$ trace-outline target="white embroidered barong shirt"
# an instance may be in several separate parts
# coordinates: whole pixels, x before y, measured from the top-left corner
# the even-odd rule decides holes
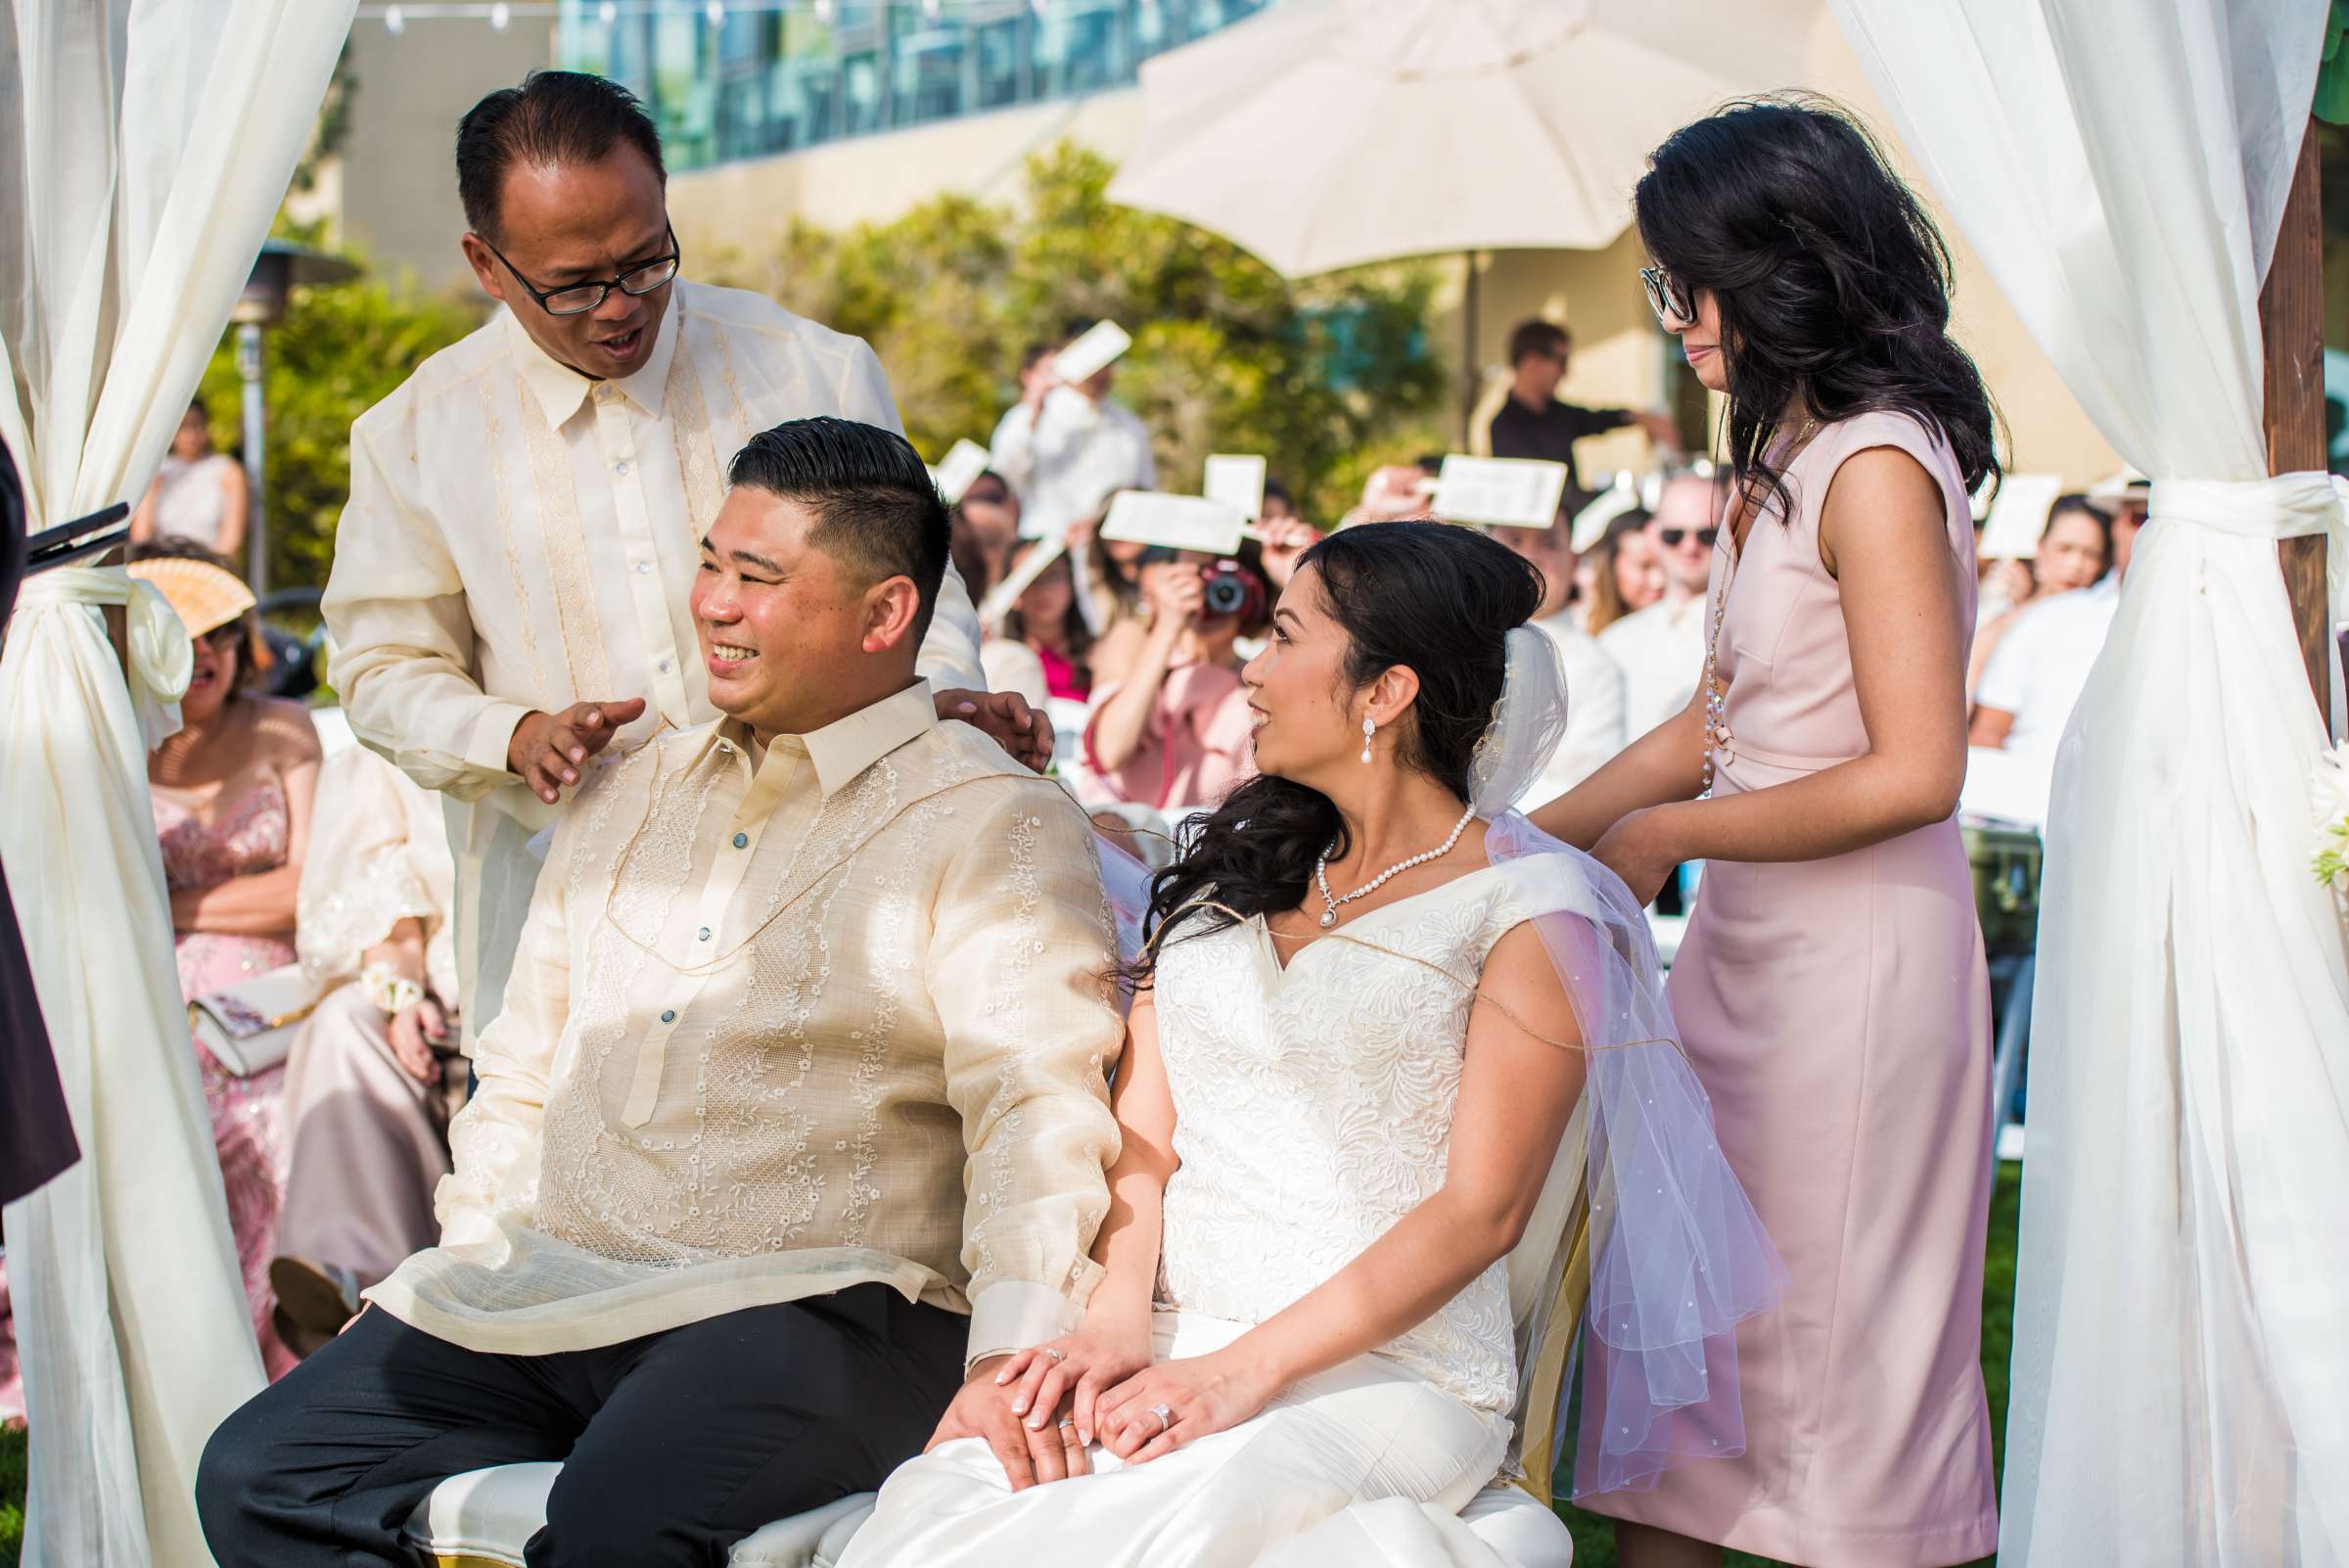
[[[553,841],[501,1014],[477,1048],[478,1093],[451,1128],[454,1168],[437,1195],[442,1245],[412,1257],[368,1295],[410,1326],[484,1353],[539,1354],[605,1346],[734,1311],[883,1280],[910,1298],[972,1314],[970,1359],[1026,1347],[1073,1328],[1099,1270],[1089,1258],[1118,1143],[1104,1084],[1123,1036],[1112,985],[1113,942],[1088,819],[1064,791],[1020,767],[975,728],[936,721],[928,686],[921,683],[806,737],[778,737],[755,761],[749,733],[730,720],[672,734],[596,766]]]

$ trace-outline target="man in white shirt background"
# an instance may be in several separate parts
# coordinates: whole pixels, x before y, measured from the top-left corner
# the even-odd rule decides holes
[[[1968,812],[2043,828],[2050,801],[2056,750],[2117,614],[2128,556],[2143,513],[2124,510],[2115,523],[2114,570],[2091,586],[2035,600],[2020,611],[1990,657],[1977,687],[1968,729],[1969,759],[1960,807]]]
[[[1687,707],[1702,678],[1709,612],[1706,597],[1722,511],[1723,491],[1714,481],[1691,473],[1678,473],[1665,480],[1648,530],[1663,563],[1665,594],[1659,602],[1622,619],[1600,633],[1597,644],[1619,665],[1626,678],[1626,735],[1634,741]]]
[[[548,70],[483,99],[459,124],[456,167],[469,226],[462,248],[484,291],[506,306],[475,334],[434,356],[352,428],[351,485],[322,609],[339,649],[331,672],[357,738],[446,798],[457,875],[455,922],[467,1038],[494,1019],[538,867],[530,849],[597,752],[714,717],[685,605],[702,537],[722,499],[723,464],[752,435],[794,417],[833,413],[897,431],[899,425],[881,366],[864,343],[796,317],[759,295],[687,283],[668,210],[658,133],[631,94],[603,77]],[[943,715],[976,721],[1033,764],[1048,754],[1049,731],[1016,695],[984,693],[970,595],[949,568],[921,663]]]
[[[1490,534],[1542,571],[1546,592],[1532,623],[1549,637],[1557,650],[1567,682],[1567,729],[1544,771],[1526,792],[1520,804],[1529,809],[1563,794],[1612,760],[1626,746],[1626,674],[1595,639],[1576,625],[1568,611],[1578,559],[1571,542],[1571,517],[1587,499],[1569,488],[1556,525],[1548,529],[1496,526]]]
[[[990,466],[1019,491],[1022,536],[1067,540],[1071,525],[1096,519],[1119,489],[1155,489],[1156,472],[1148,431],[1133,413],[1110,396],[1117,373],[1114,361],[1074,386],[1061,381],[1055,367],[1056,350],[1033,350],[1022,372],[1023,398],[1001,417],[991,438]]]

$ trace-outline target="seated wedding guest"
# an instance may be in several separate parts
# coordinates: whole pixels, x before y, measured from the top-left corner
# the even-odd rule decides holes
[[[1153,548],[1145,554],[1142,572],[1148,618],[1146,626],[1128,625],[1134,647],[1119,678],[1096,686],[1084,744],[1085,761],[1119,801],[1144,804],[1170,816],[1220,804],[1235,785],[1252,775],[1252,720],[1234,643],[1261,625],[1269,601],[1261,573],[1246,562],[1240,560]],[[1210,606],[1210,590],[1234,600],[1229,610]]]
[[[1686,472],[1667,478],[1646,531],[1662,564],[1663,597],[1599,631],[1601,645],[1625,671],[1627,682],[1626,727],[1630,738],[1638,739],[1684,709],[1702,678],[1711,603],[1708,593],[1724,494],[1715,482]]]
[[[1589,1493],[1648,1484],[1689,1453],[1744,1451],[1737,1409],[1700,1391],[1735,1387],[1735,1323],[1769,1308],[1782,1274],[1735,1177],[1718,1155],[1702,1090],[1681,1062],[1641,915],[1613,876],[1506,810],[1545,753],[1564,695],[1545,641],[1523,624],[1543,597],[1535,572],[1470,529],[1407,522],[1336,533],[1312,550],[1279,602],[1277,641],[1247,669],[1264,773],[1235,791],[1154,884],[1115,1101],[1120,1132],[1108,1212],[1093,1250],[1102,1277],[1074,1330],[1012,1359],[1000,1373],[1032,1429],[1065,1445],[1066,1475],[1031,1489],[951,1422],[888,1481],[842,1568],[990,1568],[1024,1563],[1147,1568],[1498,1565],[1450,1515],[1552,1435],[1567,1392],[1536,1357],[1570,1251],[1567,1193],[1607,1191],[1605,1238],[1590,1243],[1591,1293],[1610,1320],[1583,1336],[1606,1370],[1587,1382],[1577,1485]],[[1641,1360],[1666,1349],[1696,1386],[1665,1395]],[[1562,1143],[1579,1101],[1596,1132]]]
[[[163,536],[194,542],[232,560],[242,552],[248,521],[248,481],[240,461],[213,449],[207,413],[199,399],[185,413],[147,495],[132,515],[130,526],[133,544],[145,544]]]
[[[1968,692],[1976,690],[1992,656],[2026,606],[2096,583],[2111,567],[2112,531],[2110,521],[2082,493],[2060,495],[2050,508],[2034,560],[2023,565],[2028,575],[2029,591],[1978,629],[1969,662]]]
[[[214,1432],[200,1467],[197,1503],[220,1568],[407,1563],[402,1521],[446,1475],[503,1462],[561,1461],[530,1563],[720,1568],[735,1542],[765,1524],[874,1487],[933,1432],[977,1436],[1022,1480],[1065,1469],[1056,1436],[1025,1431],[994,1375],[1004,1357],[1073,1328],[1099,1270],[1087,1260],[1117,1141],[1103,1078],[1121,1048],[1112,944],[1090,828],[1081,808],[973,727],[940,720],[915,658],[946,567],[946,510],[910,443],[876,427],[815,417],[758,434],[732,461],[731,488],[704,536],[689,606],[717,717],[591,765],[555,833],[500,1016],[479,1039],[479,1091],[451,1127],[455,1169],[439,1189],[440,1243],[400,1265],[347,1329]]]
[[[2091,586],[2038,599],[2018,612],[1984,668],[1973,697],[1967,734],[1970,760],[1961,804],[1969,811],[2034,826],[2045,824],[2057,747],[2104,643],[2120,602],[2118,576],[2111,576]]]
[[[1670,416],[1660,411],[1583,407],[1556,399],[1555,393],[1569,367],[1573,341],[1564,326],[1538,318],[1524,321],[1512,331],[1507,347],[1513,372],[1508,395],[1492,417],[1489,429],[1490,453],[1493,457],[1548,460],[1568,465],[1575,488],[1585,488],[1575,449],[1585,438],[1637,425],[1662,450],[1679,451],[1679,436]]]
[[[1135,541],[1103,539],[1097,534],[1101,517],[1089,516],[1071,526],[1068,536],[1077,604],[1097,643],[1121,625],[1138,619],[1142,612],[1139,566],[1143,546]]]
[[[193,542],[164,538],[136,549],[128,572],[156,586],[173,606],[195,644],[193,674],[181,704],[182,728],[149,756],[148,773],[171,909],[179,982],[188,1002],[295,962],[298,897],[309,841],[321,751],[310,718],[300,706],[256,694],[262,667],[253,594],[218,555]],[[293,1355],[277,1335],[268,1275],[284,1193],[283,1063],[238,1078],[200,1042],[194,1042],[245,1285],[265,1365],[274,1377],[293,1364]]]
[[[1062,381],[1056,369],[1057,349],[1091,326],[1090,320],[1071,322],[1061,345],[1046,352],[1034,349],[1022,372],[1022,399],[1002,415],[990,439],[990,464],[1023,497],[1022,533],[1032,537],[1066,538],[1069,525],[1100,514],[1117,490],[1155,488],[1156,472],[1149,432],[1136,415],[1110,395],[1119,368],[1113,361],[1075,386]]]
[[[1588,587],[1587,603],[1578,604],[1582,627],[1595,638],[1619,621],[1656,602],[1662,595],[1662,573],[1648,526],[1650,515],[1635,508],[1612,521],[1598,546],[1583,559],[1581,571]]]
[[[986,582],[1000,581],[1007,572],[1011,549],[1020,538],[1021,507],[1003,479],[989,470],[975,479],[951,513],[957,542],[967,535],[984,564]],[[985,594],[985,585],[972,581],[959,555],[954,564],[963,575],[975,602]]]
[[[1029,698],[1031,707],[1040,707],[1048,700],[1083,702],[1090,696],[1092,682],[1087,661],[1095,639],[1076,604],[1072,568],[1067,553],[1046,541],[1031,540],[1020,543],[1011,554],[1008,568],[1015,573],[1036,552],[1053,551],[1054,559],[1038,573],[1004,610],[995,637],[982,647],[983,666],[988,663],[990,651],[1006,642],[1028,649],[1040,668],[1042,696]],[[987,667],[991,690],[1013,689],[994,679],[994,668]]]
[[[1489,534],[1541,572],[1544,591],[1532,623],[1554,646],[1567,682],[1566,729],[1546,767],[1529,783],[1525,804],[1530,807],[1564,793],[1612,760],[1626,746],[1626,678],[1622,669],[1591,635],[1576,624],[1568,606],[1575,589],[1578,559],[1571,542],[1571,520],[1586,498],[1570,494],[1554,527],[1547,529],[1496,526]]]
[[[288,1145],[286,1190],[269,1279],[278,1305],[279,1336],[303,1355],[336,1333],[360,1309],[359,1293],[437,1237],[432,1194],[446,1172],[444,1069],[456,1059],[457,987],[451,918],[454,872],[441,803],[374,753],[348,745],[321,766],[314,808],[319,830],[300,878],[297,945],[304,970],[331,989],[317,1004],[287,1058],[283,1116]]]

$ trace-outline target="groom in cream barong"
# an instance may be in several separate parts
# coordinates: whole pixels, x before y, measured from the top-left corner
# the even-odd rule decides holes
[[[1063,1433],[1024,1427],[992,1377],[1000,1359],[1072,1329],[1099,1270],[1089,1257],[1118,1142],[1103,1080],[1121,1045],[1111,929],[1085,814],[972,726],[940,721],[914,661],[946,566],[947,513],[911,445],[875,427],[821,417],[760,434],[732,462],[731,490],[705,538],[690,606],[713,702],[724,716],[588,765],[540,876],[501,1014],[479,1042],[480,1092],[451,1129],[455,1167],[438,1200],[443,1242],[402,1264],[349,1329],[223,1424],[207,1447],[197,1490],[208,1543],[223,1568],[409,1563],[399,1526],[441,1478],[492,1464],[563,1460],[530,1564],[713,1565],[762,1524],[875,1486],[935,1433],[986,1437],[1017,1482],[1066,1473]]]

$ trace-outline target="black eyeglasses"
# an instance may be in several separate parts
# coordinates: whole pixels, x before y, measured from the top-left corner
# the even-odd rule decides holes
[[[1696,541],[1703,548],[1711,549],[1716,545],[1719,534],[1719,527],[1708,527],[1692,530],[1684,529],[1664,529],[1659,530],[1658,537],[1665,548],[1676,548],[1692,533]]]
[[[484,236],[482,243],[495,255],[541,308],[551,315],[566,316],[589,312],[603,304],[613,287],[631,297],[647,295],[672,282],[679,269],[682,254],[670,227],[666,233],[671,251],[667,255],[645,263],[615,279],[590,280],[543,291],[533,284]]]
[[[1681,282],[1662,267],[1652,266],[1640,269],[1639,273],[1648,300],[1660,323],[1669,327],[1676,321],[1683,325],[1694,324],[1696,316],[1690,292]]]

